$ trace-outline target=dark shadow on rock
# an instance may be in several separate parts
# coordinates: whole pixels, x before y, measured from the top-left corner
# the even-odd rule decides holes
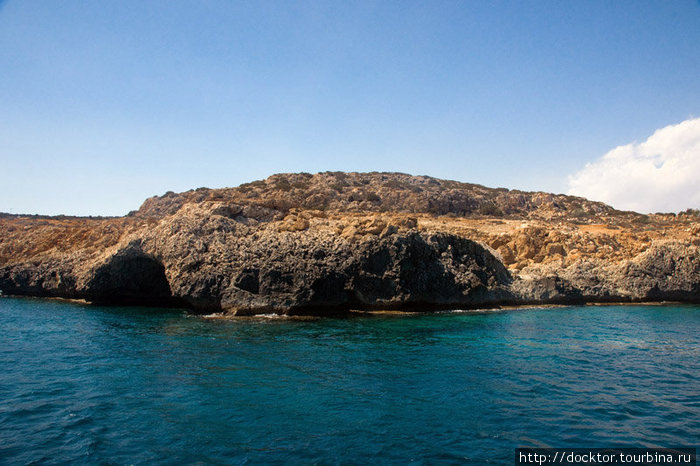
[[[85,298],[97,304],[120,304],[158,306],[181,306],[185,304],[182,300],[178,299],[173,296],[165,274],[164,266],[153,257],[143,252],[138,244],[132,243],[111,257],[102,265],[95,270],[92,277],[87,284],[85,292]]]
[[[352,289],[357,301],[367,307],[417,307],[424,306],[477,305],[508,300],[507,286],[512,282],[512,277],[503,264],[487,250],[476,242],[444,234],[438,234],[428,237],[416,233],[388,238],[376,243],[360,256],[353,274]]]
[[[244,268],[235,280],[234,285],[238,288],[247,291],[254,294],[259,294],[259,270],[251,268]]]

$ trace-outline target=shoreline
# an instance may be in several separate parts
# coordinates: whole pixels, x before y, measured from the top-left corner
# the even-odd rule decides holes
[[[293,313],[273,312],[263,309],[259,313],[248,310],[244,313],[239,313],[223,310],[208,313],[185,307],[155,306],[129,304],[94,302],[81,298],[71,298],[52,296],[16,295],[0,294],[0,298],[51,301],[82,305],[86,307],[96,306],[101,307],[147,308],[155,310],[183,310],[188,316],[216,320],[246,320],[271,319],[314,320],[326,318],[383,317],[410,317],[433,314],[468,314],[489,313],[502,311],[536,309],[557,309],[576,306],[583,307],[622,306],[628,307],[635,306],[696,306],[700,304],[692,301],[668,300],[654,300],[632,301],[628,300],[594,301],[589,301],[562,303],[533,302],[520,304],[509,304],[490,306],[465,307],[457,305],[453,306],[438,307],[426,305],[427,309],[420,309],[420,306],[410,306],[404,309],[379,308],[375,309],[336,309],[329,307],[327,313],[320,313],[318,308],[314,308],[314,312],[305,313],[295,309]]]
[[[572,196],[492,188],[427,177],[393,173],[351,173],[329,172],[316,174],[281,174],[235,188],[191,191],[147,199],[138,211],[126,217],[87,221],[83,219],[9,217],[0,219],[0,291],[12,295],[83,299],[97,304],[181,308],[202,314],[352,315],[355,311],[408,312],[552,305],[616,304],[670,301],[700,303],[700,213],[650,215],[622,212],[604,204]]]

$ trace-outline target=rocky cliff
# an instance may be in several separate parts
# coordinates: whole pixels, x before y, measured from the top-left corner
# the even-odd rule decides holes
[[[185,306],[201,312],[222,311],[232,314],[278,313],[291,314],[328,314],[354,309],[426,309],[479,307],[512,304],[674,300],[700,303],[700,219],[696,213],[643,215],[617,211],[606,205],[571,196],[531,193],[393,173],[337,173],[285,174],[227,189],[199,189],[179,194],[171,193],[146,200],[140,209],[123,218],[89,218],[0,215],[0,289],[4,294],[82,298],[93,302]]]

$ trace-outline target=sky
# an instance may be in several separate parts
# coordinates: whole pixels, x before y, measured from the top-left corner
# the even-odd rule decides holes
[[[700,4],[699,0],[413,1],[335,1],[123,0],[116,2],[61,0],[0,0],[0,212],[82,215],[124,215],[150,196],[202,187],[229,187],[282,172],[359,171],[394,171],[501,187],[583,195],[621,208],[649,212],[699,208],[700,148]]]

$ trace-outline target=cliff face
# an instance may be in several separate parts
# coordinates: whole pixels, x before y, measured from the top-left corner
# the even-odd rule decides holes
[[[327,173],[278,175],[236,188],[195,190],[148,199],[139,210],[124,218],[0,217],[0,289],[5,294],[83,298],[94,302],[186,306],[196,310],[249,314],[274,312],[327,314],[349,309],[428,309],[559,302],[670,300],[700,302],[700,219],[694,214],[642,216],[576,197],[539,193],[527,193],[400,174]]]

